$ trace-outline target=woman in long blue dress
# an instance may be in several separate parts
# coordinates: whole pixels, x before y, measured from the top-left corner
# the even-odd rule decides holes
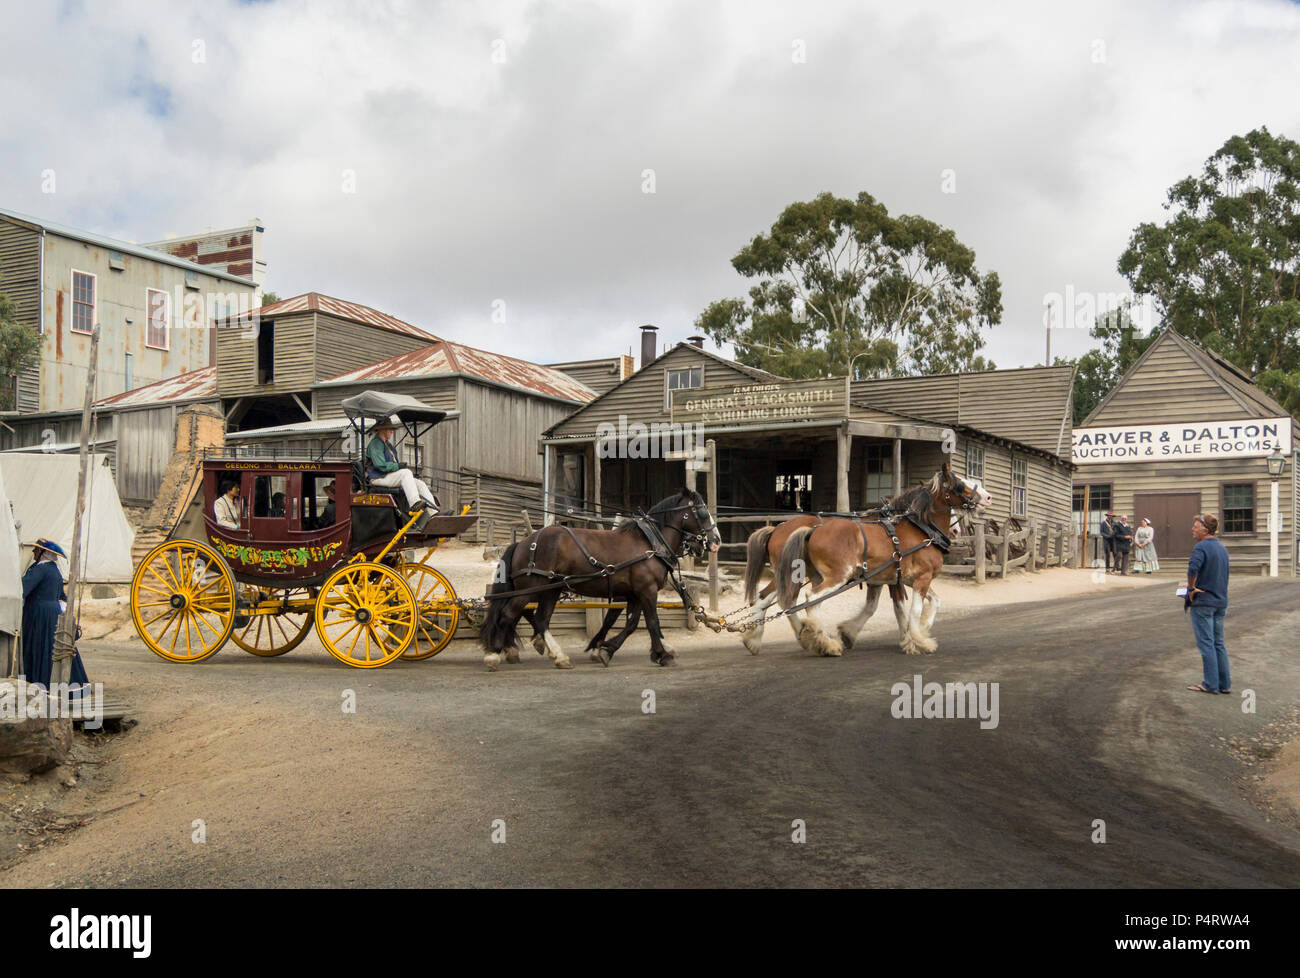
[[[66,600],[63,578],[57,564],[57,556],[64,556],[58,543],[42,538],[33,543],[33,562],[23,577],[24,601],[22,627],[22,641],[24,673],[29,683],[40,684],[48,690],[51,682],[55,633],[61,611],[60,602]],[[88,683],[88,678],[79,654],[73,654],[69,682],[71,688]]]

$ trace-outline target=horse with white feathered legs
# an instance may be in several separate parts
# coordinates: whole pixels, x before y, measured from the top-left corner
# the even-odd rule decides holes
[[[946,462],[931,480],[890,501],[886,506],[851,519],[802,515],[773,528],[762,528],[750,537],[745,582],[746,599],[762,614],[775,602],[790,613],[791,626],[804,649],[826,656],[837,656],[853,645],[858,634],[876,609],[882,589],[888,586],[900,629],[900,648],[908,654],[934,651],[938,644],[928,634],[939,609],[939,599],[930,586],[941,570],[947,538],[939,523],[949,530],[960,513],[975,511],[989,504],[992,498],[979,481],[955,476]],[[837,625],[835,638],[825,633],[813,609],[802,605],[858,583],[865,583],[865,601],[859,613]],[[760,652],[764,625],[762,617],[744,633],[744,645],[754,654]],[[774,580],[759,592],[758,580],[769,561],[774,569]],[[914,589],[909,599],[907,585]]]

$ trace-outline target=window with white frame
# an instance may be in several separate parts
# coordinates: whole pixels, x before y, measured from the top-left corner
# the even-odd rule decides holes
[[[170,295],[164,291],[153,289],[146,289],[146,304],[147,316],[145,345],[150,348],[165,350],[169,349],[170,309]]]
[[[984,480],[985,451],[984,446],[968,439],[966,449],[965,474],[968,479]]]
[[[1020,457],[1013,457],[1011,463],[1012,512],[1011,516],[1022,517],[1027,516],[1027,459]]]
[[[665,408],[670,409],[672,404],[671,395],[673,390],[698,388],[703,386],[703,366],[695,366],[686,368],[666,370]]]
[[[95,318],[96,286],[96,278],[93,274],[72,270],[72,308],[71,331],[88,334],[92,332]]]

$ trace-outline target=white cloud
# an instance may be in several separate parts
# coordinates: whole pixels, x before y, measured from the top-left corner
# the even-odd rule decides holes
[[[4,4],[8,43],[0,81],[9,96],[0,144],[0,202],[18,210],[139,240],[259,217],[265,221],[271,287],[283,295],[314,289],[362,301],[456,339],[543,360],[621,352],[637,342],[635,325],[654,321],[669,342],[686,337],[692,319],[710,299],[745,292],[728,259],[787,204],[827,189],[847,196],[866,189],[895,212],[921,213],[953,228],[1004,281],[1005,323],[990,337],[989,352],[1003,366],[1041,358],[1043,294],[1066,289],[1120,292],[1115,263],[1134,224],[1158,217],[1167,186],[1197,168],[1229,136],[1260,125],[1299,137],[1300,12],[1288,2],[1102,4],[1071,10],[1040,4],[483,3],[471,4],[277,2],[248,5],[220,0],[188,9],[164,2],[103,5]],[[1085,333],[1054,336],[1054,353],[1079,353],[1090,344]],[[40,194],[40,173],[57,170],[58,194]],[[507,326],[491,324],[491,302],[507,300]],[[940,193],[941,172],[956,170],[958,193]],[[641,194],[641,172],[656,170],[657,194]],[[357,194],[340,192],[344,169],[356,171]],[[793,41],[804,42],[807,63],[791,61]],[[205,43],[206,63],[192,61],[195,39]],[[491,59],[499,40],[506,62]]]

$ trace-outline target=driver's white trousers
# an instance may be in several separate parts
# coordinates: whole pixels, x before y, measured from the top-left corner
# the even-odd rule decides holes
[[[422,481],[416,478],[410,470],[404,468],[377,478],[369,479],[371,485],[386,488],[399,488],[405,493],[409,507],[413,508],[418,501],[422,499],[431,507],[436,507],[436,501],[429,487]]]

